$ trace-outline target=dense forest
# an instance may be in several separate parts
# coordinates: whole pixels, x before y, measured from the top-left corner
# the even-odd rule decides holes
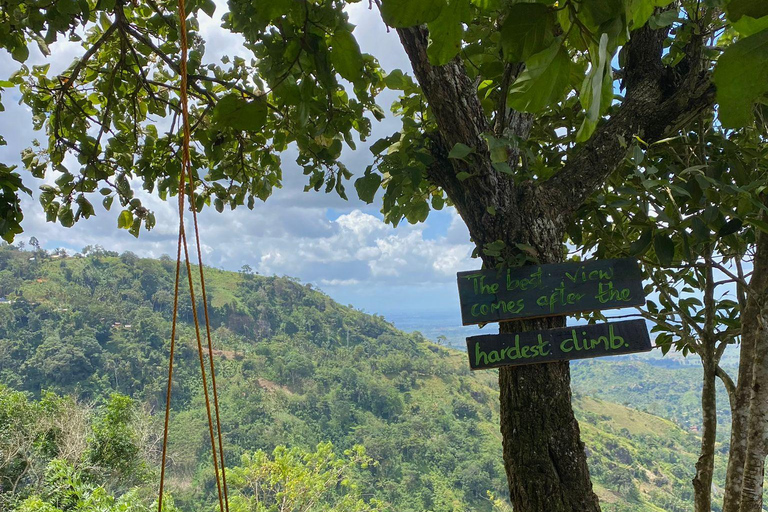
[[[235,510],[302,510],[301,498],[322,504],[320,510],[465,511],[508,510],[498,424],[498,392],[495,371],[469,372],[464,353],[396,329],[383,318],[337,304],[320,291],[289,278],[211,269],[207,270],[229,480]],[[175,264],[170,258],[151,260],[89,246],[76,256],[3,246],[0,254],[0,506],[17,512],[70,510],[85,506],[110,511],[150,508],[156,494]],[[622,363],[592,361],[576,365],[575,405],[589,451],[590,468],[605,511],[688,511],[693,500],[690,484],[699,441],[695,434],[671,421],[615,403],[637,385],[673,388],[667,376],[620,374],[610,366]],[[170,501],[181,511],[211,510],[216,492],[191,313],[187,305],[179,335],[170,430]],[[294,498],[285,508],[269,508],[277,496]],[[308,484],[315,481],[332,482],[325,487]]]

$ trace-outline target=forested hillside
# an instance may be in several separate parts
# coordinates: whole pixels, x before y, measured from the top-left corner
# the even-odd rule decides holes
[[[324,511],[359,510],[425,511],[502,510],[507,486],[501,460],[496,372],[469,372],[463,353],[397,330],[383,319],[337,304],[322,292],[291,279],[207,269],[208,296],[212,313],[227,463],[232,469],[232,489],[243,511],[255,494],[249,483],[269,464],[306,469],[335,451],[355,489],[340,485],[323,494]],[[0,451],[9,454],[11,445],[24,448],[0,460],[0,505],[19,510],[68,510],[100,488],[105,510],[124,510],[119,503],[150,506],[158,474],[159,413],[163,410],[175,262],[167,258],[152,260],[91,247],[76,257],[0,247],[0,369]],[[582,394],[575,401],[589,453],[589,461],[606,511],[691,510],[690,483],[698,445],[696,437],[667,420]],[[177,507],[183,511],[211,510],[216,494],[190,308],[182,303],[177,365],[174,378],[170,444],[170,492]],[[120,458],[103,450],[105,436],[122,440],[132,463],[121,467]],[[62,477],[91,490],[64,499],[52,490]],[[72,423],[60,426],[51,420],[57,407],[68,410]]]

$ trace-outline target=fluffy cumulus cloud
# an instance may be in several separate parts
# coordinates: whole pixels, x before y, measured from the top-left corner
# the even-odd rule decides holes
[[[384,223],[375,205],[367,205],[355,199],[344,201],[334,194],[302,192],[307,179],[295,163],[295,153],[289,151],[283,155],[284,184],[266,203],[259,203],[252,211],[244,208],[219,214],[209,208],[200,215],[202,252],[206,264],[235,271],[246,264],[262,274],[289,275],[317,285],[335,297],[374,312],[392,311],[402,307],[430,309],[455,306],[455,273],[479,265],[469,259],[471,248],[466,227],[453,209],[432,213],[425,224],[413,226],[404,223],[394,228]],[[46,222],[37,200],[37,187],[42,183],[25,173],[24,178],[35,191],[34,197],[24,199],[25,215],[23,241],[34,235],[48,250],[60,247],[75,252],[88,245],[99,245],[119,252],[128,251],[151,257],[175,253],[178,221],[175,201],[166,202],[153,195],[140,193],[143,202],[156,213],[157,227],[136,239],[124,230],[117,230],[117,211],[107,212],[98,207],[96,216],[69,229]],[[351,21],[357,25],[355,32],[364,51],[376,54],[384,68],[409,70],[407,60],[393,32],[388,33],[376,12],[369,10],[367,1],[350,7]],[[18,92],[9,89],[2,95],[7,111],[0,113],[0,132],[8,141],[8,146],[0,147],[0,162],[19,163],[19,154],[36,137],[43,139],[43,134],[33,132],[29,110],[17,104]],[[201,17],[201,29],[207,40],[207,61],[217,61],[225,54],[235,53],[250,58],[239,37],[219,29],[219,19],[226,7],[222,0],[213,19]],[[53,45],[55,72],[66,67],[81,50],[74,43]],[[357,150],[344,152],[343,161],[358,175],[371,160],[365,144]],[[374,133],[368,144],[399,129],[399,121],[391,117],[374,124]],[[0,54],[0,79],[6,78],[17,66],[8,55]],[[395,97],[380,97],[380,103],[385,109]]]

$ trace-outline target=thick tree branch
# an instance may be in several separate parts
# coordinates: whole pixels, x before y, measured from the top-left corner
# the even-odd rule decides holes
[[[624,80],[627,90],[626,99],[615,114],[597,129],[592,138],[577,150],[560,172],[542,186],[548,196],[557,197],[562,219],[568,219],[583,203],[588,196],[599,188],[610,173],[617,168],[626,155],[627,146],[636,135],[646,142],[656,141],[673,132],[714,103],[714,87],[700,57],[700,38],[696,39],[688,46],[689,56],[687,60],[688,72],[678,81],[675,76],[677,68],[670,70],[664,68],[661,61],[664,42],[667,36],[668,29],[654,30],[647,26],[634,32],[626,48],[627,58]]]
[[[397,28],[398,34],[412,65],[414,72],[435,117],[439,133],[429,135],[433,143],[433,154],[439,162],[430,169],[430,178],[437,184],[445,189],[474,235],[479,233],[478,226],[487,224],[486,213],[478,213],[478,207],[472,208],[471,204],[494,204],[499,212],[516,211],[516,193],[512,179],[494,170],[491,161],[484,135],[491,133],[491,128],[477,94],[475,85],[469,77],[460,58],[456,58],[444,66],[431,66],[427,55],[428,33],[425,27]],[[468,162],[447,158],[448,151],[459,142],[475,149]],[[473,176],[459,183],[455,176],[461,171],[466,171]]]
[[[80,73],[90,59],[107,40],[108,40],[118,27],[117,21],[108,27],[94,43],[83,55],[78,61],[67,78],[63,83],[62,87],[59,93],[62,98],[76,81]]]

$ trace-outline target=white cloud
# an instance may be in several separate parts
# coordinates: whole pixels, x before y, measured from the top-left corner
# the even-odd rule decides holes
[[[432,213],[426,224],[412,226],[405,223],[394,229],[381,220],[377,205],[368,205],[356,199],[352,184],[348,184],[349,202],[333,194],[302,192],[307,179],[295,162],[296,152],[292,149],[282,155],[284,184],[266,203],[257,203],[253,211],[243,208],[218,214],[210,208],[200,215],[202,252],[207,265],[236,270],[247,264],[262,274],[290,275],[318,285],[336,297],[376,312],[408,307],[431,309],[438,303],[455,305],[455,272],[478,266],[469,259],[471,248],[466,227],[453,209]],[[157,227],[136,239],[126,231],[117,229],[118,204],[109,213],[97,206],[97,216],[68,229],[46,222],[37,199],[39,182],[24,172],[24,178],[36,194],[23,200],[25,233],[19,239],[25,241],[33,235],[48,249],[63,247],[75,252],[87,245],[99,245],[118,252],[131,251],[142,256],[158,257],[164,253],[175,257],[178,223],[175,200],[164,201],[140,190],[137,194],[156,215]],[[395,32],[387,32],[377,12],[368,10],[368,2],[361,2],[350,7],[350,16],[363,51],[376,55],[385,69],[411,70]],[[44,140],[44,134],[33,132],[29,109],[17,104],[17,91],[4,91],[3,98],[7,111],[0,114],[0,131],[10,144],[0,148],[0,162],[19,163],[19,151],[30,145],[34,136]],[[225,54],[251,57],[250,52],[243,48],[240,36],[229,34],[219,28],[221,15],[226,11],[226,1],[217,0],[218,7],[213,18],[200,16],[201,30],[206,39],[206,62],[216,62]],[[374,123],[374,134],[355,151],[344,151],[343,161],[357,175],[371,160],[368,144],[399,129],[399,120],[389,117],[380,123]],[[81,50],[76,43],[56,43],[52,48],[57,71],[64,69]],[[18,66],[6,55],[0,54],[0,77],[8,76]],[[396,95],[389,94],[378,101],[386,109]],[[191,219],[187,219],[189,238],[192,243]],[[93,203],[101,202],[97,193]]]

